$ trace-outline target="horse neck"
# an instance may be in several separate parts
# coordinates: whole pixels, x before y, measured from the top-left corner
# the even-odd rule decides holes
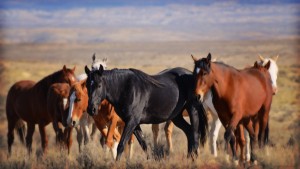
[[[211,70],[213,75],[213,79],[212,92],[220,97],[222,97],[226,91],[227,85],[226,78],[228,78],[229,74],[230,68],[228,68],[220,64],[216,63],[211,63]]]
[[[103,74],[104,80],[106,84],[105,86],[107,87],[105,89],[106,93],[106,98],[109,102],[113,104],[119,101],[122,93],[123,93],[125,87],[127,86],[129,77],[133,74],[132,73],[131,71],[126,69],[127,70],[122,70],[122,72],[119,70],[109,70]]]
[[[59,72],[56,72],[45,77],[43,79],[36,83],[36,85],[32,88],[35,90],[41,91],[38,93],[43,93],[46,97],[48,90],[53,83],[57,83],[56,82],[55,80],[57,76],[60,76],[58,75],[62,72],[61,71],[57,71]]]

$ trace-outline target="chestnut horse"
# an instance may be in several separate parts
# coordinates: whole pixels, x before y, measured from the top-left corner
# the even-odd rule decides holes
[[[204,94],[211,88],[214,107],[216,108],[219,117],[226,130],[224,137],[226,142],[230,142],[234,158],[237,159],[234,146],[236,141],[234,132],[238,124],[243,124],[251,135],[251,161],[256,161],[255,152],[258,141],[258,137],[263,138],[265,137],[265,131],[267,124],[272,100],[273,88],[272,88],[270,75],[267,70],[262,72],[262,71],[256,68],[247,68],[242,70],[238,70],[232,67],[222,63],[211,62],[211,56],[210,53],[207,57],[198,60],[194,59],[195,66],[194,69],[194,75],[196,79],[196,84],[195,93],[202,102]]]
[[[6,112],[8,123],[8,135],[7,133],[8,141],[8,148],[9,156],[11,153],[11,147],[13,143],[14,139],[14,135],[13,131],[15,127],[17,121],[21,119],[27,122],[28,128],[26,138],[26,144],[29,154],[32,150],[32,138],[35,128],[35,124],[38,124],[40,133],[43,152],[45,151],[48,143],[46,134],[45,130],[45,126],[49,124],[52,120],[47,111],[47,96],[48,90],[52,84],[65,82],[70,84],[76,81],[74,74],[75,67],[72,69],[68,69],[63,65],[63,69],[56,72],[44,78],[36,83],[32,81],[26,80],[20,81],[14,84],[9,90],[7,97],[6,108]]]
[[[106,100],[103,100],[99,106],[99,113],[93,117],[94,120],[97,127],[100,131],[103,136],[106,137],[106,145],[112,150],[112,154],[114,159],[116,158],[116,149],[121,138],[120,133],[115,129],[118,127],[122,129],[125,125],[123,121],[119,117],[116,113],[113,106]],[[78,124],[80,119],[84,116],[88,116],[86,111],[88,104],[88,97],[86,85],[86,79],[85,79],[78,82],[73,85],[70,91],[70,102],[68,118],[67,122],[69,126],[76,127]],[[129,159],[132,155],[132,150],[133,136],[128,143],[129,147]],[[117,141],[114,144],[114,138]],[[108,124],[108,132],[106,127]]]

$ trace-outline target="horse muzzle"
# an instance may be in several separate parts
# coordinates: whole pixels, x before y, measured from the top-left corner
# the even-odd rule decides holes
[[[276,95],[278,91],[278,88],[276,87],[272,87],[273,95]]]
[[[98,106],[88,106],[87,111],[90,116],[93,116],[98,114]]]

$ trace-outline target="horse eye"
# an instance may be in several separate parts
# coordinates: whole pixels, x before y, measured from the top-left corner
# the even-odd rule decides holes
[[[207,75],[207,72],[203,72],[203,76]]]
[[[75,102],[78,102],[82,100],[77,98],[73,101]]]

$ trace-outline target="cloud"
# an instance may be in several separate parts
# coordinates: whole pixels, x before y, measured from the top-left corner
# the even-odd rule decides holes
[[[5,41],[10,42],[51,42],[64,41],[78,42],[82,41],[86,42],[103,41],[166,41],[175,40],[232,39],[265,38],[297,36],[297,25],[300,21],[298,12],[299,4],[245,5],[229,2],[231,3],[216,3],[209,5],[193,5],[171,4],[164,6],[133,6],[85,8],[78,8],[54,10],[20,9],[4,9],[0,10],[0,22],[2,29],[2,33]]]

